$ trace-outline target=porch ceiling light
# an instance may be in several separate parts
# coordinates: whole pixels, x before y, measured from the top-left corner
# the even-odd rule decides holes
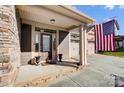
[[[50,23],[53,24],[55,23],[55,19],[50,19]]]

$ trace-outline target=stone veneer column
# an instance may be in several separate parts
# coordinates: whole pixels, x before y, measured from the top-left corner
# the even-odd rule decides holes
[[[6,66],[7,63],[7,66],[8,72],[4,73],[5,74],[0,74],[0,83],[1,87],[3,85],[7,85],[11,84],[14,80],[16,76],[18,69],[18,68],[20,65],[20,50],[19,35],[17,27],[16,15],[15,10],[15,6],[11,5],[1,5],[0,8],[0,65],[3,61]]]

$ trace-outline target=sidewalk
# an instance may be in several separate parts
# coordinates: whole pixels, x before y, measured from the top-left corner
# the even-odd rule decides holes
[[[77,66],[73,64],[74,65],[60,63],[58,64],[47,64],[46,66],[38,65],[40,66],[30,65],[21,66],[19,72],[19,73],[16,80],[14,84],[14,86],[21,87],[25,87],[32,86],[36,87],[37,86],[48,86],[49,83],[55,80],[60,77],[64,76],[68,74],[76,71],[80,69],[78,68],[77,67]]]

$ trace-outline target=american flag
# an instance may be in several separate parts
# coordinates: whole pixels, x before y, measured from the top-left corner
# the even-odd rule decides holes
[[[95,35],[94,33],[95,37],[95,48],[96,52],[99,51],[114,51],[115,49],[115,45],[114,34],[115,36],[114,32],[115,34],[114,29],[114,20],[110,20],[112,21],[109,21],[105,23],[99,24],[95,24],[94,27]]]

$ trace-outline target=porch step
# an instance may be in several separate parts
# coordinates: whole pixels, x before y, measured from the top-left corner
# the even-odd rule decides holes
[[[72,67],[74,68],[66,68],[65,70],[65,68],[61,70],[59,70],[55,72],[56,71],[48,73],[44,75],[38,76],[35,78],[33,78],[29,80],[27,80],[15,82],[14,86],[17,87],[30,87],[28,86],[32,87],[30,86],[34,87],[38,87],[37,86],[41,87],[45,87],[49,85],[48,84],[59,78],[69,74],[71,73],[75,73],[74,72],[79,70],[83,68],[80,68],[82,67],[76,68]]]

